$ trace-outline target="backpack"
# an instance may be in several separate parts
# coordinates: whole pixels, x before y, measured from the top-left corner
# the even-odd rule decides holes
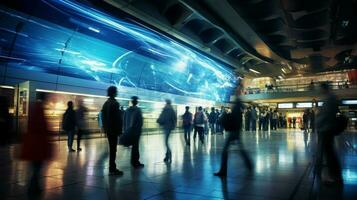
[[[340,135],[347,127],[348,123],[348,119],[345,115],[341,114],[336,116],[336,121],[335,126],[333,131],[334,135]]]
[[[204,116],[203,112],[198,112],[196,113],[195,114],[194,123],[197,124],[204,124],[205,123],[204,120]]]

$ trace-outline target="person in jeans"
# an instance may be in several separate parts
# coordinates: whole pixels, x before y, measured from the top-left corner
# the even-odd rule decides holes
[[[194,116],[194,125],[196,129],[199,136],[199,138],[202,144],[204,144],[204,128],[206,121],[207,123],[207,118],[204,112],[203,111],[202,107],[200,106]]]
[[[184,136],[185,141],[187,146],[190,146],[190,135],[192,127],[193,116],[191,112],[189,110],[189,106],[186,106],[185,108],[186,110],[182,117],[183,122]]]
[[[63,130],[66,132],[68,137],[67,141],[68,151],[70,152],[74,152],[76,151],[72,148],[75,131],[76,125],[76,114],[73,108],[73,102],[71,101],[70,100],[67,104],[67,109],[65,112],[63,116],[62,125]]]
[[[77,134],[77,151],[81,151],[80,144],[81,138],[84,133],[86,129],[86,127],[85,116],[87,112],[87,108],[84,105],[82,100],[79,100],[78,103],[78,107],[76,111],[75,110],[76,116]]]
[[[139,147],[139,142],[142,130],[143,122],[143,118],[141,110],[138,106],[137,108],[138,101],[138,97],[137,96],[133,96],[132,98],[131,96],[131,102],[132,106],[131,106],[125,111],[124,116],[124,132],[128,132],[133,135],[132,136],[133,140],[132,144],[131,157],[131,163],[134,168],[140,168],[144,167],[144,164],[140,163],[139,158],[140,158]]]
[[[109,146],[109,152],[110,156],[109,161],[109,174],[112,175],[123,175],[123,172],[117,169],[116,166],[116,162],[115,164],[116,157],[118,137],[122,132],[122,116],[119,103],[117,102],[115,98],[117,95],[117,88],[114,86],[110,86],[107,91],[107,94],[109,98],[107,100],[104,104],[102,108],[102,116],[103,128],[108,140]]]
[[[242,122],[242,114],[243,106],[244,106],[239,98],[239,96],[241,93],[241,87],[242,86],[238,85],[237,90],[237,95],[238,97],[232,109],[232,111],[230,115],[228,115],[232,117],[228,120],[232,123],[229,125],[233,127],[229,130],[229,135],[224,145],[222,155],[220,170],[213,175],[221,177],[226,177],[227,173],[228,155],[228,150],[230,145],[233,141],[237,140],[239,145],[240,145],[239,152],[247,168],[251,171],[253,170],[253,163],[244,149],[240,136],[241,136]]]
[[[172,155],[171,150],[169,144],[169,137],[172,130],[176,127],[177,119],[176,114],[171,104],[171,100],[167,99],[166,102],[166,104],[157,121],[163,128],[165,136],[165,143],[167,151],[164,159],[164,162],[171,162],[172,160]]]

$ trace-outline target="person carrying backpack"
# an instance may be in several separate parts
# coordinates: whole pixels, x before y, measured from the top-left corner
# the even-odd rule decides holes
[[[194,125],[196,129],[199,136],[199,138],[202,144],[204,144],[204,128],[206,121],[207,123],[207,118],[203,111],[202,107],[200,106],[194,116]],[[195,139],[195,136],[194,137]]]
[[[63,116],[62,123],[62,128],[66,133],[68,137],[67,141],[68,151],[70,152],[74,152],[76,151],[72,148],[75,131],[76,123],[76,116],[75,112],[73,108],[73,102],[71,101],[70,100],[67,104],[67,109],[64,114]]]

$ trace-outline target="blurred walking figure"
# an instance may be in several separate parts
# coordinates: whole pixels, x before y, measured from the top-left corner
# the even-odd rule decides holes
[[[164,101],[166,101],[166,104],[161,113],[158,119],[157,118],[157,123],[159,123],[162,127],[164,131],[165,137],[165,143],[167,151],[164,159],[164,162],[171,162],[172,160],[172,155],[171,150],[169,144],[169,137],[172,130],[176,127],[177,119],[176,114],[171,104],[171,100],[168,99]]]
[[[186,110],[182,117],[183,122],[184,136],[185,142],[187,146],[190,146],[190,136],[192,128],[193,116],[191,112],[189,110],[189,106],[186,106],[185,108]]]
[[[317,162],[318,167],[317,168],[320,174],[322,170],[321,168],[323,160],[325,159],[328,171],[328,175],[324,181],[328,183],[343,183],[343,181],[340,162],[334,146],[335,133],[336,123],[336,116],[339,111],[338,106],[338,102],[336,96],[331,92],[329,87],[327,83],[322,83],[320,87],[321,92],[323,96],[323,105],[319,111],[316,120],[317,124],[318,138],[318,144],[319,150]]]
[[[117,146],[118,140],[118,136],[122,134],[122,114],[120,110],[120,106],[118,102],[117,102],[115,98],[117,95],[117,88],[114,86],[110,86],[107,90],[107,96],[109,97],[105,103],[104,104],[101,111],[102,115],[103,128],[108,140],[109,146],[109,174],[112,175],[123,175],[123,172],[117,169],[115,161],[116,159]]]
[[[259,130],[264,130],[264,126],[265,122],[264,123],[265,119],[265,112],[263,108],[260,108],[259,111]]]
[[[292,119],[292,123],[294,130],[296,127],[296,119],[295,115]]]
[[[303,126],[304,132],[308,133],[309,131],[309,126],[308,128],[309,124],[309,110],[307,109],[305,109],[303,116]]]
[[[12,127],[12,122],[11,117],[9,111],[9,105],[7,100],[6,97],[2,96],[0,96],[0,131],[1,129],[0,138],[0,145],[4,145],[8,143],[10,138],[10,134]]]
[[[30,104],[30,109],[29,113],[28,120],[27,132],[24,134],[23,138],[20,158],[27,161],[31,161],[32,172],[32,176],[29,183],[28,191],[30,195],[35,195],[41,193],[42,188],[40,182],[40,177],[43,166],[44,161],[49,160],[53,157],[52,150],[52,146],[49,140],[49,133],[47,123],[44,114],[43,102],[45,98],[44,93],[38,93],[37,100],[36,102]]]
[[[211,111],[208,116],[209,125],[211,132],[211,134],[215,134],[215,126],[217,119],[217,114],[215,112],[215,108],[213,107],[212,106]]]
[[[75,131],[76,125],[76,114],[73,108],[73,102],[71,101],[70,100],[67,104],[67,109],[64,114],[63,116],[62,123],[62,129],[66,132],[68,137],[67,142],[68,150],[69,152],[73,152],[76,151],[72,148]]]
[[[135,168],[139,168],[144,167],[144,164],[140,163],[139,142],[142,131],[143,122],[143,118],[141,110],[138,106],[137,108],[138,101],[138,97],[137,96],[133,96],[132,98],[131,96],[131,102],[132,106],[131,106],[125,111],[124,116],[124,132],[128,132],[128,133],[132,134],[132,140],[131,161],[131,165]]]
[[[204,144],[204,128],[206,121],[207,123],[207,118],[205,114],[202,110],[202,107],[200,106],[194,116],[194,123],[195,129],[196,129],[199,136],[199,138],[202,144]],[[196,137],[196,135],[194,135],[194,140]]]
[[[224,145],[222,154],[220,170],[213,175],[221,177],[226,177],[227,173],[228,155],[228,150],[231,143],[236,140],[240,146],[240,148],[239,152],[246,166],[250,171],[253,170],[253,164],[247,153],[244,149],[243,144],[241,140],[242,118],[243,113],[242,112],[244,107],[239,97],[241,93],[242,86],[238,84],[236,92],[237,94],[237,99],[233,106],[231,114],[227,114],[222,123],[224,127],[229,133],[227,140],[226,140]]]
[[[220,122],[219,117],[220,119],[220,113],[218,109],[217,108],[215,114],[216,112],[216,119],[215,126],[216,128],[215,133],[219,133],[221,128]]]
[[[254,105],[251,110],[251,125],[252,131],[256,131],[256,127],[258,115],[257,114],[256,108]]]
[[[245,131],[250,131],[251,115],[251,110],[249,106],[245,111],[244,113],[245,125]]]
[[[84,105],[82,100],[81,98],[78,102],[78,107],[76,111],[75,110],[76,116],[77,134],[77,151],[81,151],[82,150],[80,147],[80,143],[82,135],[85,133],[86,127],[85,116],[88,110],[87,109]]]
[[[272,130],[277,130],[278,117],[278,113],[277,110],[274,110],[271,114],[272,117],[271,118]]]

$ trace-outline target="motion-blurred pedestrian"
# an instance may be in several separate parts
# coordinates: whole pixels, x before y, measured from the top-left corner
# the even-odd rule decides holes
[[[236,90],[237,98],[232,109],[232,112],[228,115],[226,117],[223,121],[227,121],[222,123],[227,126],[229,125],[229,128],[225,127],[229,132],[228,138],[225,142],[222,153],[221,163],[220,170],[216,173],[214,173],[215,176],[224,177],[227,175],[228,154],[228,150],[231,143],[236,140],[239,144],[240,145],[239,152],[246,166],[250,171],[253,170],[253,164],[247,153],[244,148],[240,136],[241,138],[242,120],[242,115],[243,105],[239,97],[240,96],[242,87],[238,85]]]
[[[324,182],[331,183],[335,183],[342,184],[343,182],[342,174],[341,169],[341,165],[336,152],[334,144],[335,134],[334,130],[336,125],[336,116],[339,111],[337,97],[331,92],[328,83],[322,83],[320,87],[321,93],[323,97],[323,105],[320,109],[318,113],[317,119],[318,143],[319,150],[317,162],[317,167],[319,174],[323,170],[321,169],[323,158],[325,158],[328,171],[328,176],[322,177]]]
[[[169,145],[169,137],[171,133],[171,131],[175,129],[177,121],[177,117],[175,112],[171,104],[171,100],[167,99],[165,100],[166,104],[161,113],[158,119],[157,118],[157,123],[163,128],[165,136],[165,145],[167,150],[165,155],[164,162],[171,162],[172,160],[172,156],[171,149]]]
[[[81,151],[80,143],[82,136],[85,132],[87,128],[86,124],[85,117],[88,111],[89,110],[85,107],[82,99],[81,98],[78,102],[78,106],[75,112],[76,113],[76,117],[77,135],[77,151]]]
[[[12,127],[12,119],[9,112],[9,105],[6,97],[2,96],[0,96],[0,131],[1,129],[0,138],[0,145],[4,145],[8,143],[10,139],[10,134]]]
[[[29,183],[28,189],[29,195],[34,195],[38,194],[42,192],[42,188],[40,182],[40,177],[44,162],[45,161],[50,160],[53,156],[53,149],[52,145],[49,141],[49,133],[48,129],[47,122],[44,115],[44,108],[43,103],[45,99],[45,93],[38,93],[36,102],[31,102],[29,108],[27,131],[24,134],[21,146],[21,151],[20,158],[23,160],[30,161],[32,169],[32,176]]]

